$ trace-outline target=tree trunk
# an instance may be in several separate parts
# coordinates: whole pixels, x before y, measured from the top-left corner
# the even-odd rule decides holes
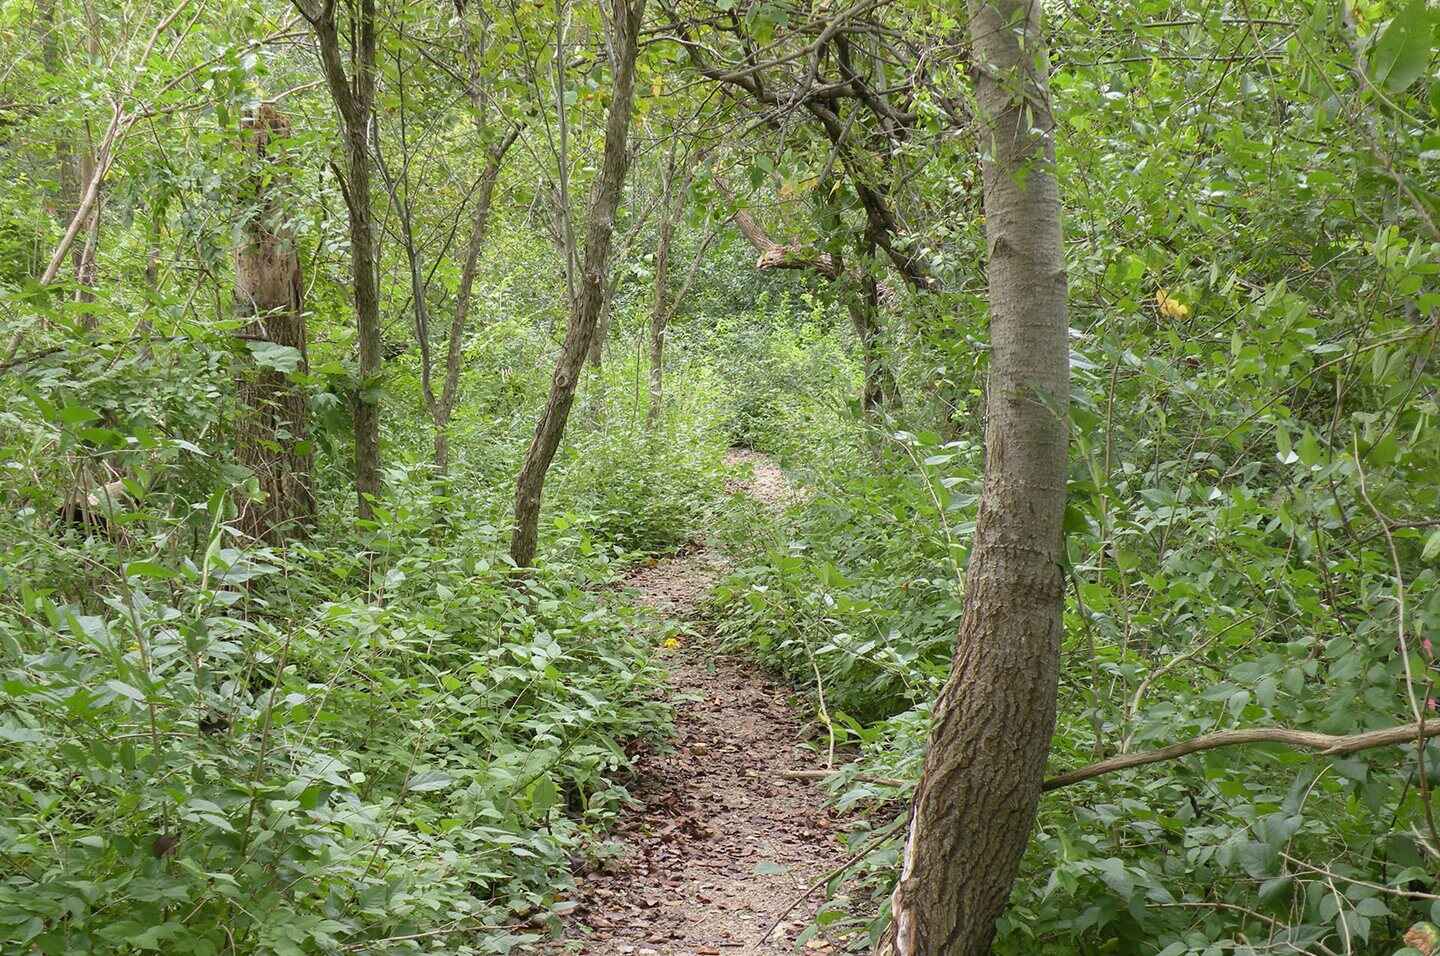
[[[880,410],[897,410],[903,405],[898,384],[885,359],[882,347],[882,330],[879,317],[879,283],[866,263],[857,269],[859,290],[848,295],[847,302],[852,321],[861,349],[864,380],[861,399],[862,410],[868,416]],[[867,237],[865,248],[867,259],[873,259],[876,245],[873,237]]]
[[[379,377],[382,366],[382,344],[375,270],[373,220],[370,202],[370,174],[368,149],[367,120],[356,129],[347,130],[346,142],[350,204],[349,224],[359,359],[358,367],[359,379],[353,406],[353,424],[355,435],[355,481],[359,516],[363,519],[373,518],[372,499],[381,494]]]
[[[465,331],[479,259],[487,236],[493,202],[494,189],[500,174],[504,157],[519,135],[522,127],[514,126],[492,151],[482,176],[466,249],[447,346],[446,372],[441,392],[432,414],[435,427],[434,458],[437,474],[444,477],[449,465],[448,425],[459,398],[459,383]]]
[[[674,226],[671,191],[674,172],[674,155],[672,147],[670,168],[667,172],[666,191],[663,201],[664,207],[659,225],[659,234],[655,260],[655,291],[649,331],[649,404],[646,421],[653,427],[661,421],[663,412],[664,340],[670,314],[669,289],[669,262]]]
[[[1063,594],[1061,561],[1069,384],[1065,269],[1040,6],[1023,0],[970,0],[970,32],[978,68],[977,97],[983,140],[992,352],[987,398],[986,472],[953,668],[938,701],[927,756],[914,800],[900,879],[892,897],[893,923],[879,950],[899,956],[979,956],[990,951],[997,917],[1003,912],[1033,825],[1055,716]]]
[[[54,213],[63,230],[68,225],[79,207],[82,191],[94,173],[95,159],[92,145],[82,143],[79,149],[62,135],[55,147],[58,194]],[[75,302],[94,302],[93,288],[97,273],[95,256],[98,243],[101,204],[98,198],[84,224],[86,240],[71,247],[70,255],[76,278]],[[61,71],[60,24],[55,0],[42,0],[37,6],[37,15],[44,33],[41,41],[42,64],[47,74],[55,78]],[[93,10],[86,4],[86,17],[88,30],[87,49],[91,67],[95,66],[99,50],[99,41]],[[87,312],[80,316],[81,324],[87,328],[94,328],[95,314]]]
[[[86,241],[72,251],[77,285],[75,301],[84,304],[93,303],[95,298],[94,290],[98,276],[97,254],[101,223],[101,213],[104,202],[103,194],[94,202],[86,222]],[[88,183],[96,175],[97,159],[94,143],[87,137],[82,147],[78,164],[78,176],[74,190],[67,199],[78,201],[80,183]],[[99,22],[92,3],[85,2],[84,11],[87,27],[87,52],[91,69],[98,69],[101,46]],[[98,319],[93,312],[85,311],[80,314],[80,322],[86,329],[95,329]],[[73,214],[75,208],[67,205],[67,210]]]
[[[604,351],[613,314],[613,303],[616,290],[613,284],[607,281],[602,294],[602,303],[600,313],[590,344],[588,354],[588,364],[592,372],[591,377],[593,384],[590,399],[589,415],[592,423],[597,426],[603,425],[605,420],[606,386],[604,379]]]
[[[608,278],[609,256],[616,214],[629,159],[628,140],[631,119],[638,37],[646,0],[615,0],[613,22],[615,59],[613,94],[608,110],[602,166],[592,192],[580,289],[553,376],[549,396],[517,478],[511,555],[517,567],[530,567],[537,548],[539,512],[546,474],[563,435],[579,377],[603,307]]]
[[[242,411],[237,422],[237,458],[257,476],[264,500],[241,504],[239,527],[253,538],[274,542],[295,534],[314,515],[315,503],[309,480],[313,462],[308,433],[306,396],[285,373],[264,364],[243,370],[238,389]],[[308,372],[300,266],[292,228],[284,222],[284,203],[277,202],[261,171],[271,139],[288,134],[289,121],[268,103],[262,103],[255,115],[245,118],[246,149],[252,153],[255,169],[251,179],[252,216],[241,226],[241,242],[235,250],[235,297],[237,314],[249,320],[240,333],[245,340],[295,348],[300,354],[298,372]]]
[[[376,28],[375,0],[361,0],[353,5],[354,21],[351,25],[353,78],[346,75],[333,1],[297,0],[297,5],[315,33],[326,84],[343,122],[342,138],[346,162],[346,178],[341,184],[347,206],[358,345],[358,380],[352,408],[355,437],[355,483],[360,519],[373,518],[371,499],[380,495],[379,378],[383,359],[376,276],[376,257],[370,187],[369,134],[375,90]]]

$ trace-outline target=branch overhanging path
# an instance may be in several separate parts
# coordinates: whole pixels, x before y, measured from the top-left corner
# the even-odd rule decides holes
[[[802,717],[785,704],[789,693],[743,661],[724,655],[692,631],[675,631],[678,645],[661,650],[678,701],[672,753],[642,755],[630,791],[642,806],[628,813],[620,829],[621,855],[577,876],[578,897],[564,940],[546,945],[545,954],[578,953],[592,956],[755,956],[795,951],[795,937],[810,924],[825,894],[809,890],[844,863],[846,854],[836,838],[838,828],[810,785],[784,779],[781,771],[813,762]],[[668,632],[694,614],[728,567],[726,556],[701,544],[693,551],[640,570],[625,581],[637,601],[664,616]],[[770,459],[752,452],[732,451],[726,461],[751,466],[754,476],[737,482],[730,489],[779,508],[795,493]],[[840,947],[814,939],[806,952],[839,953]]]

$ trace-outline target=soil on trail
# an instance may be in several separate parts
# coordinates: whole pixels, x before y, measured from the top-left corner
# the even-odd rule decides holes
[[[744,660],[720,654],[702,638],[681,635],[679,646],[662,650],[678,701],[673,752],[642,757],[632,792],[644,806],[627,814],[618,834],[624,852],[597,872],[577,875],[577,903],[564,940],[550,943],[542,952],[613,956],[709,956],[793,952],[797,938],[825,897],[821,888],[784,916],[786,909],[845,859],[833,821],[813,785],[779,778],[780,771],[813,766],[813,751],[804,748],[803,720],[787,706],[787,693]],[[626,583],[639,601],[678,621],[693,615],[727,567],[723,555],[704,547],[637,572]],[[754,452],[731,450],[726,463],[750,463],[755,478],[732,483],[730,491],[748,493],[771,507],[781,506],[796,494],[771,460]],[[835,953],[829,942],[810,940],[804,952]]]

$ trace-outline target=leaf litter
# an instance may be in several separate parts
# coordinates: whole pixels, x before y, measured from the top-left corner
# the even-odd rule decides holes
[[[742,956],[800,950],[811,954],[838,951],[822,938],[796,942],[825,898],[820,889],[786,915],[786,909],[846,858],[837,838],[841,826],[809,783],[781,779],[780,772],[814,764],[813,752],[806,745],[806,720],[786,703],[790,693],[742,658],[726,655],[688,630],[685,637],[661,644],[676,705],[676,731],[671,752],[641,755],[632,792],[640,806],[627,814],[616,834],[622,852],[590,872],[576,873],[576,894],[562,940],[549,942],[538,952],[587,956]],[[728,566],[724,555],[704,545],[637,571],[625,582],[638,602],[681,624],[694,617]],[[755,477],[728,482],[728,491],[750,495],[768,507],[781,508],[798,496],[775,463],[762,453],[732,448],[726,464],[749,464]]]

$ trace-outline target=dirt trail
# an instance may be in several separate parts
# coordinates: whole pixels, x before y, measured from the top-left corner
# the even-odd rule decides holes
[[[844,859],[834,824],[812,785],[779,779],[779,771],[812,765],[814,755],[803,747],[802,720],[786,705],[787,693],[745,661],[718,653],[702,639],[682,636],[680,646],[663,651],[678,704],[673,752],[642,758],[634,793],[644,806],[628,815],[618,835],[625,852],[599,872],[577,876],[578,902],[564,941],[549,944],[543,952],[612,956],[711,956],[789,952],[823,898],[823,889],[793,910],[764,942],[761,937],[794,901]],[[692,616],[726,569],[724,556],[705,547],[640,571],[627,580],[640,601],[677,620]],[[733,483],[731,489],[776,507],[795,494],[771,459],[753,452],[732,450],[726,463],[750,463],[755,478]],[[833,953],[831,944],[813,939],[804,952]]]

